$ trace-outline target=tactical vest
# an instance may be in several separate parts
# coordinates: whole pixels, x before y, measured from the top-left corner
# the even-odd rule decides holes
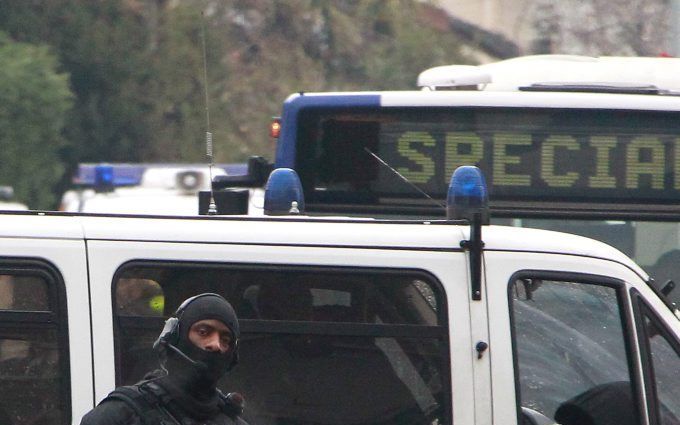
[[[118,387],[105,398],[102,403],[108,400],[116,400],[121,401],[131,408],[140,419],[143,425],[184,425],[182,418],[173,413],[168,407],[170,400],[168,393],[159,385],[151,381],[147,381],[135,385]],[[238,417],[243,413],[243,397],[237,393],[230,393],[226,395],[217,390],[220,398],[219,405],[221,411],[236,423],[246,423]]]

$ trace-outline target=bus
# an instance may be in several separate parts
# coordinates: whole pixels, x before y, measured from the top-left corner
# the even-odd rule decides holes
[[[420,90],[367,92],[295,93],[284,101],[282,115],[273,122],[277,144],[275,167],[295,168],[303,184],[307,212],[322,214],[368,214],[376,217],[395,216],[442,217],[449,175],[458,166],[468,164],[479,166],[487,177],[494,223],[561,231],[596,238],[620,249],[652,275],[658,291],[671,292],[680,270],[680,58],[594,57],[555,55],[541,55],[517,58],[478,66],[456,65],[428,69],[417,77]],[[213,187],[228,185],[228,178],[218,178]],[[678,301],[678,293],[670,298]]]

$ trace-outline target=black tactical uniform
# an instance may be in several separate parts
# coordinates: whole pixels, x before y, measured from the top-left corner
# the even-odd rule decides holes
[[[237,393],[223,394],[216,388],[217,381],[237,363],[239,328],[234,310],[224,298],[215,294],[202,294],[184,301],[173,317],[169,319],[154,346],[160,356],[163,369],[151,373],[142,381],[134,385],[117,388],[94,409],[82,418],[81,425],[221,425],[232,424],[247,425],[239,416],[242,412],[243,400]],[[188,336],[191,325],[206,318],[222,321],[231,330],[232,338],[230,349],[226,353],[205,351],[192,343]]]

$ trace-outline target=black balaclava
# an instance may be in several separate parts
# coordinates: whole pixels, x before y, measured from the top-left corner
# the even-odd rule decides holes
[[[218,381],[225,373],[235,365],[237,359],[238,339],[240,335],[237,317],[231,305],[221,296],[214,294],[202,294],[183,303],[175,314],[178,319],[178,325],[176,337],[167,342],[182,352],[188,359],[168,347],[164,349],[166,358],[165,365],[169,375],[164,380],[167,388],[175,398],[180,399],[187,397],[191,400],[208,402],[212,405],[216,395],[215,387]],[[188,336],[191,326],[199,320],[213,319],[221,321],[228,327],[232,334],[232,342],[229,351],[225,353],[205,351],[192,343]],[[203,409],[208,406],[196,406]]]

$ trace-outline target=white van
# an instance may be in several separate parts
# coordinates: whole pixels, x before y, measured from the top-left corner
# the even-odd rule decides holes
[[[648,275],[622,253],[600,242],[578,236],[542,230],[496,226],[459,220],[417,221],[291,216],[245,217],[156,217],[41,213],[0,214],[0,406],[6,422],[16,425],[74,424],[118,385],[134,383],[157,364],[151,348],[165,320],[185,298],[203,292],[220,293],[234,305],[241,321],[240,363],[220,384],[225,391],[240,391],[246,398],[245,418],[252,424],[513,424],[677,424],[680,417],[680,322],[662,297],[648,283]]]

